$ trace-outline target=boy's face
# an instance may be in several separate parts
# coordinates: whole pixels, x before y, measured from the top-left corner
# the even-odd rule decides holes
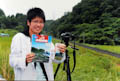
[[[27,21],[27,25],[29,26],[29,32],[31,35],[34,34],[39,34],[42,30],[44,26],[44,22],[42,18],[38,17],[36,17],[32,19],[31,22]]]

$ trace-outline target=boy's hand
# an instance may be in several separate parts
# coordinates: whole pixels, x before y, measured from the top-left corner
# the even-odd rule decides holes
[[[66,50],[66,45],[61,43],[60,42],[57,46],[57,47],[61,53],[64,53]]]
[[[26,56],[26,62],[28,63],[32,62],[32,61],[35,56],[35,54],[33,53],[29,54]]]

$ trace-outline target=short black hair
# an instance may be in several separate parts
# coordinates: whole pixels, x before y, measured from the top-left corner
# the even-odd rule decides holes
[[[30,23],[32,19],[36,17],[38,17],[42,18],[45,23],[45,16],[44,11],[40,8],[34,7],[36,8],[32,8],[28,10],[27,15],[27,19]]]
[[[27,15],[27,19],[30,23],[32,19],[36,17],[38,17],[42,18],[45,23],[45,18],[44,11],[42,9],[38,8],[34,7],[36,8],[32,8],[28,10]],[[30,37],[29,32],[29,27],[26,26],[24,29],[24,31],[22,33],[25,35]],[[27,24],[27,23],[26,22],[26,24]]]

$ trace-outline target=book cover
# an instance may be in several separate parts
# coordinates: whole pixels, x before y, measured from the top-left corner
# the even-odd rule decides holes
[[[52,36],[42,35],[37,35],[33,34],[32,37],[32,50],[31,50],[34,54],[35,52],[35,58],[33,60],[35,63],[36,61],[43,62],[48,62],[49,61],[50,53],[50,44],[52,41]]]

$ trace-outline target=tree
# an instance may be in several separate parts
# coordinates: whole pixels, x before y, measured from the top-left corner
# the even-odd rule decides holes
[[[83,38],[85,39],[85,42],[93,44],[108,44],[113,45],[115,44],[113,43],[120,44],[120,41],[119,41],[116,43],[115,40],[117,38],[119,38],[119,36],[117,32],[120,30],[120,13],[119,15],[120,9],[120,0],[82,0],[82,1],[78,3],[78,4],[74,6],[72,12],[70,12],[66,14],[60,18],[50,24],[49,23],[50,29],[48,30],[52,31],[52,34],[56,37],[58,37],[59,34],[63,32],[70,32],[76,35],[79,35],[79,38],[76,39],[80,41],[78,42],[82,42],[84,41]]]
[[[0,10],[0,16],[5,16],[5,14],[3,10],[1,8]]]
[[[18,25],[18,27],[17,25],[15,29],[21,32],[25,29],[24,28],[22,25]]]

